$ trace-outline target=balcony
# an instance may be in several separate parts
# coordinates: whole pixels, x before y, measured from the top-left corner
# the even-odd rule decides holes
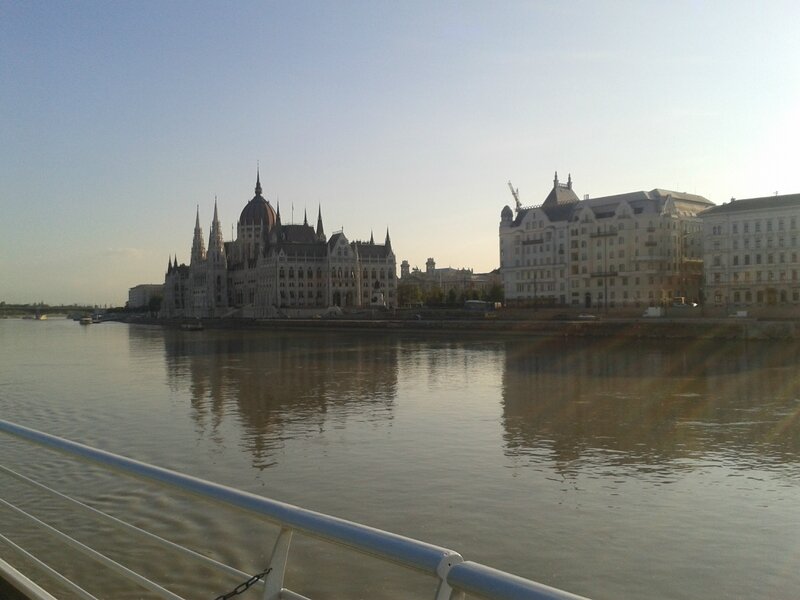
[[[590,238],[610,237],[614,236],[618,233],[616,229],[608,229],[610,230],[597,232],[597,231],[593,232],[589,234]]]

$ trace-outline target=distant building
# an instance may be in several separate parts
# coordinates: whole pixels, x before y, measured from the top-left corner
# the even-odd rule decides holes
[[[701,196],[658,189],[580,200],[573,190],[571,175],[566,184],[560,183],[556,174],[551,191],[540,206],[522,207],[518,201],[514,212],[508,205],[502,209],[499,230],[501,272],[507,304],[528,305],[537,304],[594,307],[656,306],[671,303],[677,298],[698,301],[701,291],[702,266],[701,223],[696,215],[714,204]]]
[[[129,289],[127,306],[130,308],[140,308],[148,306],[152,298],[157,297],[163,297],[164,284],[140,284]]]
[[[709,209],[701,214],[704,230],[704,257],[706,301],[716,305],[732,304],[745,306],[768,305],[797,305],[800,301],[800,281],[797,274],[800,269],[798,238],[800,234],[800,193],[731,201]]]
[[[435,288],[440,289],[445,300],[452,290],[459,298],[463,296],[485,296],[493,285],[500,285],[501,281],[498,270],[487,273],[474,273],[472,269],[466,268],[437,268],[433,258],[427,258],[425,271],[416,268],[411,269],[407,259],[401,263],[401,283],[412,283],[418,285],[424,297]]]
[[[263,196],[258,174],[255,195],[243,208],[237,226],[237,239],[224,242],[215,202],[208,247],[206,251],[198,213],[196,218],[190,263],[180,265],[170,257],[165,278],[162,317],[269,317],[284,308],[302,309],[306,308],[388,306],[396,306],[396,265],[388,230],[383,244],[348,240],[343,231],[336,232],[329,238],[325,236],[320,207],[316,227],[310,226],[305,216],[302,225],[282,223],[279,206],[276,210]]]

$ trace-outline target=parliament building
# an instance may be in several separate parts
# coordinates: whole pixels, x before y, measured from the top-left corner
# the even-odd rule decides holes
[[[265,318],[279,315],[287,309],[326,309],[333,306],[342,308],[395,307],[397,298],[396,265],[388,230],[383,244],[376,244],[371,236],[368,242],[348,240],[343,231],[334,232],[329,238],[325,235],[320,208],[315,229],[304,216],[303,224],[281,224],[280,207],[276,209],[263,197],[259,174],[257,176],[255,195],[244,207],[238,220],[236,240],[224,242],[216,204],[206,250],[198,209],[189,264],[178,264],[177,257],[168,261],[161,314],[165,318],[209,318],[226,317]]]

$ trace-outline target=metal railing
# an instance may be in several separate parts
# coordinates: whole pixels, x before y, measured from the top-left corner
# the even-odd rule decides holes
[[[435,600],[455,600],[467,594],[493,600],[581,600],[578,596],[464,559],[460,554],[452,550],[256,495],[97,449],[0,419],[0,431],[59,452],[110,468],[128,475],[148,480],[249,512],[266,521],[278,525],[280,530],[271,554],[268,573],[264,576],[262,598],[268,600],[306,598],[285,588],[284,579],[293,532],[345,547],[430,576],[435,579]],[[0,472],[42,492],[54,495],[97,518],[111,520],[117,527],[148,537],[172,552],[180,553],[217,570],[239,578],[249,578],[248,574],[101,512],[1,464]],[[180,596],[76,540],[0,497],[0,505],[22,517],[73,549],[162,598],[183,600]],[[8,537],[0,519],[0,540],[80,597],[92,600],[96,598],[41,561]],[[20,574],[0,560],[0,577],[13,582]],[[36,593],[37,584],[30,582],[27,595],[32,598],[53,598],[46,592]]]

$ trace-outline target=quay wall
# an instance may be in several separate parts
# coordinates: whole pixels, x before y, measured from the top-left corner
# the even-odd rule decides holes
[[[410,319],[370,318],[352,319],[341,317],[333,319],[205,319],[201,321],[203,329],[309,330],[351,330],[395,332],[439,332],[463,335],[500,334],[557,337],[607,337],[641,339],[749,339],[800,340],[800,320],[765,321],[750,319],[668,319],[662,318],[570,320],[525,320],[490,318],[476,319]],[[181,320],[142,319],[130,322],[179,328],[186,322]]]

